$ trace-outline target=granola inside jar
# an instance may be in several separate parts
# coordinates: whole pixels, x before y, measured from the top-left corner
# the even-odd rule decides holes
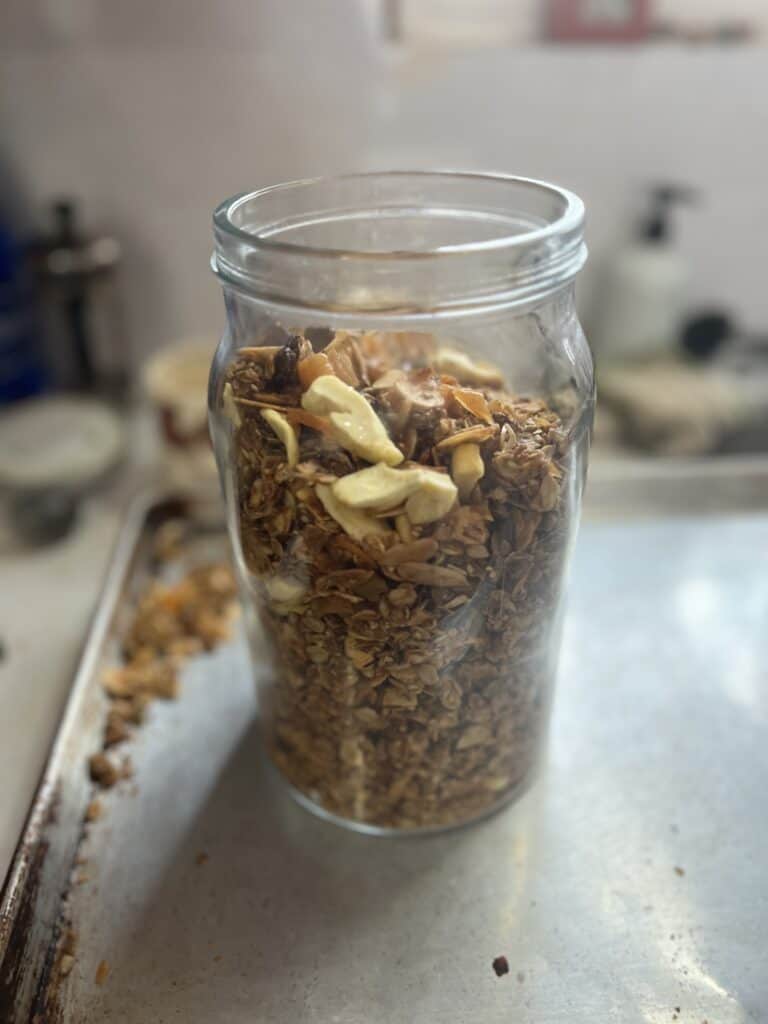
[[[227,200],[215,213],[215,267],[224,287],[229,324],[214,361],[210,391],[211,424],[243,594],[261,621],[275,667],[271,679],[261,684],[260,715],[268,755],[304,805],[346,824],[371,831],[435,829],[460,824],[488,813],[520,793],[533,776],[545,736],[558,653],[564,576],[576,526],[585,472],[594,393],[591,357],[574,309],[573,280],[585,258],[580,200],[564,190],[524,179],[459,174],[389,173],[293,183]]]

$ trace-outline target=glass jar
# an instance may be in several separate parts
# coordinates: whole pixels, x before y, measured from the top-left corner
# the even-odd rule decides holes
[[[366,832],[442,829],[483,816],[520,794],[532,778],[546,731],[559,644],[564,576],[579,514],[593,411],[594,391],[592,359],[574,307],[574,278],[586,259],[582,201],[563,189],[526,179],[476,174],[404,173],[354,175],[289,183],[228,199],[216,209],[214,268],[223,285],[228,326],[215,357],[210,382],[211,427],[247,610],[258,613],[275,668],[259,689],[260,717],[268,754],[301,803],[327,817]],[[263,661],[263,634],[250,630]]]

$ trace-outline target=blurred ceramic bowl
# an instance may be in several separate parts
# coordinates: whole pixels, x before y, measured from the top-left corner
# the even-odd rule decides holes
[[[144,366],[143,375],[144,390],[154,410],[160,439],[163,469],[172,488],[194,495],[218,493],[218,478],[208,432],[207,407],[207,391],[210,366],[217,342],[215,338],[194,338],[175,343],[152,356]]]

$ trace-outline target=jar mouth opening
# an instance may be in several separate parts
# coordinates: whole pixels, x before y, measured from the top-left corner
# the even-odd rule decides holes
[[[421,170],[406,171],[367,172],[293,180],[234,195],[219,204],[213,216],[215,230],[224,232],[265,251],[300,254],[313,257],[369,259],[424,259],[443,255],[480,253],[525,246],[533,242],[583,229],[584,217],[584,202],[570,190],[536,179],[495,173]],[[395,183],[405,180],[423,182],[426,190],[432,182],[472,186],[486,185],[524,189],[554,202],[559,208],[554,218],[537,226],[521,225],[521,229],[493,237],[414,248],[399,247],[372,249],[287,241],[277,236],[297,226],[307,227],[307,220],[290,224],[288,218],[269,221],[266,206],[272,198],[278,198],[290,205],[296,196],[316,191],[324,186],[383,181]],[[304,215],[317,218],[312,223],[322,225],[331,219],[343,217],[346,210],[306,210]],[[257,213],[264,208],[265,221],[257,226],[243,227],[251,212]],[[487,209],[473,210],[469,202],[463,210],[457,211],[466,215],[490,215]],[[383,210],[370,210],[372,215],[382,217]],[[501,226],[504,218],[496,211],[497,223]]]
[[[491,305],[509,306],[537,300],[571,281],[587,258],[583,238],[584,206],[580,198],[567,189],[530,178],[492,173],[420,170],[359,173],[286,182],[231,197],[217,206],[213,218],[216,247],[211,266],[226,286],[264,300],[333,311],[430,313]]]

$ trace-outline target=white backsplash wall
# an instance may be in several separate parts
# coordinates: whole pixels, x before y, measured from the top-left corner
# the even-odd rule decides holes
[[[382,44],[377,31],[374,0],[169,0],[118,5],[104,0],[5,0],[0,17],[0,154],[12,171],[21,194],[33,207],[62,192],[82,198],[88,223],[112,229],[125,241],[125,287],[132,333],[142,352],[183,335],[217,334],[224,316],[217,285],[209,270],[211,209],[224,195],[283,179],[347,169],[426,165],[493,169],[553,179],[580,191],[588,205],[592,268],[581,289],[585,307],[592,297],[598,267],[626,231],[644,183],[665,179],[687,182],[701,190],[701,206],[678,214],[680,243],[692,266],[691,302],[727,304],[752,328],[768,327],[768,291],[763,280],[768,257],[768,113],[768,52],[760,47],[683,49],[678,47],[489,49],[441,54],[396,53]]]

